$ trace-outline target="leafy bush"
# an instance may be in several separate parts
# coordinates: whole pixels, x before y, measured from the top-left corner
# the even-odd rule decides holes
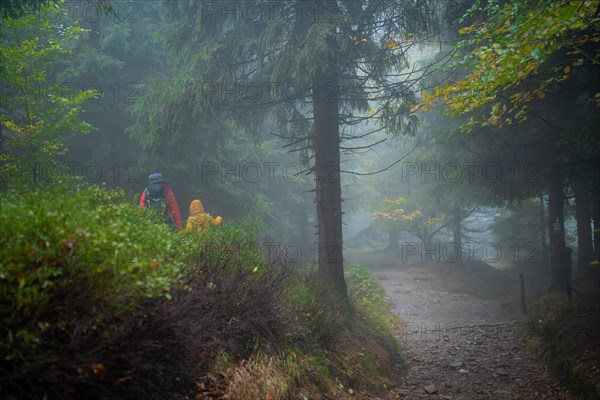
[[[283,300],[289,310],[286,314],[289,318],[288,324],[291,328],[288,336],[289,342],[300,346],[303,351],[332,346],[339,338],[339,333],[349,327],[349,315],[335,294],[320,278],[315,268],[307,268],[297,272],[285,287]]]
[[[284,316],[286,311],[279,299],[285,282],[289,279],[290,270],[276,266],[262,265],[263,273],[253,272],[253,270],[241,270],[235,267],[202,265],[197,264],[197,268],[189,277],[188,289],[184,290],[174,301],[182,303],[180,307],[191,307],[189,323],[201,327],[201,331],[197,335],[201,338],[202,346],[212,357],[204,357],[209,361],[221,350],[232,356],[246,358],[258,349],[276,347],[282,344],[286,329]]]
[[[373,276],[367,269],[359,266],[351,266],[345,270],[345,276],[348,288],[349,298],[359,316],[369,321],[374,331],[377,331],[392,339],[392,343],[397,343],[394,339],[394,327],[400,322],[398,317],[390,311],[387,302],[384,288]]]
[[[241,271],[227,266],[214,268],[196,266],[195,271],[186,277],[186,284],[172,291],[172,299],[160,298],[144,303],[144,314],[127,320],[127,330],[98,358],[106,373],[101,377],[88,374],[75,387],[72,398],[151,399],[173,399],[192,398],[192,393],[203,376],[214,370],[216,363],[223,354],[234,364],[250,359],[257,353],[279,349],[283,340],[285,331],[282,318],[282,310],[277,298],[281,290],[277,280],[283,278],[285,270],[275,270],[258,276],[250,271]],[[220,376],[215,372],[209,376]]]
[[[230,384],[230,394],[258,393],[286,398],[299,386],[329,388],[328,370],[338,364],[327,361],[351,335],[351,318],[330,289],[322,281],[313,267],[297,270],[270,262],[256,243],[260,227],[256,222],[229,223],[202,234],[178,234],[127,199],[123,192],[112,192],[100,187],[59,184],[31,191],[3,192],[0,212],[2,258],[0,262],[0,397],[31,399],[110,398],[178,399],[188,397],[203,385],[225,393],[224,384]],[[347,276],[351,298],[358,312],[382,328],[389,319],[382,289],[364,269],[350,268]],[[230,366],[215,365],[226,358]],[[346,360],[344,351],[339,360]]]
[[[14,190],[3,193],[0,208],[0,224],[3,228],[0,237],[1,258],[0,263],[0,335],[0,368],[5,372],[0,379],[0,386],[38,370],[54,366],[69,353],[75,355],[67,368],[75,370],[85,368],[111,339],[120,335],[124,325],[123,319],[136,312],[141,301],[162,296],[170,297],[171,286],[182,278],[182,268],[193,254],[194,241],[188,236],[178,235],[164,224],[157,224],[145,210],[139,208],[121,192],[109,191],[101,187],[57,183],[30,191]]]
[[[180,398],[194,388],[196,378],[210,368],[218,353],[225,352],[241,360],[258,350],[276,348],[285,338],[284,312],[279,297],[290,270],[265,263],[264,254],[256,243],[259,225],[251,222],[220,226],[203,235],[177,234],[150,212],[139,208],[122,192],[109,191],[101,187],[66,184],[57,184],[34,190],[15,190],[3,193],[0,211],[2,258],[0,265],[0,332],[2,343],[0,350],[0,396],[10,394],[19,398]]]
[[[201,268],[209,266],[214,267],[226,267],[243,271],[261,272],[262,266],[266,264],[267,260],[263,251],[257,243],[257,239],[262,227],[260,223],[256,221],[244,221],[237,223],[229,223],[215,227],[209,231],[198,235],[192,235],[199,250],[195,268]]]
[[[313,349],[330,346],[340,339],[340,332],[350,328],[351,319],[331,289],[323,283],[316,270],[308,268],[300,271],[290,280],[284,292],[284,300],[290,309],[288,314],[294,318],[288,323],[294,327],[288,338],[294,343],[302,345],[304,349]],[[351,266],[345,270],[345,276],[350,302],[359,318],[369,321],[368,325],[372,331],[385,335],[393,345],[397,346],[394,336],[394,328],[400,320],[389,309],[383,287],[372,275],[367,269],[357,266]]]

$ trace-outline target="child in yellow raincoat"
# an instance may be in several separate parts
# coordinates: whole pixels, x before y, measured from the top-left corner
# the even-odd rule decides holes
[[[200,200],[196,199],[191,202],[189,207],[190,215],[187,220],[185,231],[190,232],[198,233],[202,233],[208,231],[212,225],[219,225],[222,220],[222,216],[217,216],[216,218],[212,218],[209,214],[205,212],[203,205]]]

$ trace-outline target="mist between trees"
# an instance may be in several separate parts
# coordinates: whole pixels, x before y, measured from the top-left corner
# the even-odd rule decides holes
[[[395,250],[400,259],[461,261],[501,259],[550,266],[553,288],[563,288],[571,275],[598,276],[598,177],[594,167],[598,160],[598,26],[596,1],[555,2],[550,4],[513,0],[502,3],[459,1],[123,1],[89,0],[60,2],[29,0],[3,4],[3,53],[7,57],[0,87],[3,121],[2,143],[3,188],[13,182],[35,185],[59,178],[123,188],[140,195],[149,173],[162,170],[184,212],[193,199],[200,198],[210,213],[232,220],[256,218],[266,223],[268,242],[298,243],[306,260],[315,258],[311,243],[318,241],[316,261],[323,276],[344,297],[344,252]]]
[[[96,311],[136,307],[143,296],[129,304],[129,293],[138,293],[168,306],[176,278],[184,271],[200,291],[179,293],[194,315],[169,306],[173,318],[219,314],[219,306],[242,306],[224,320],[213,337],[221,338],[233,321],[251,339],[242,317],[253,311],[259,331],[271,324],[261,314],[285,295],[243,284],[289,271],[310,271],[310,282],[294,285],[289,297],[303,304],[296,316],[307,319],[323,344],[338,340],[342,317],[354,318],[347,282],[362,283],[367,275],[352,264],[362,263],[383,275],[428,271],[473,279],[479,291],[495,291],[505,273],[536,273],[541,287],[570,294],[573,286],[589,294],[600,289],[600,70],[600,0],[486,0],[299,0],[279,1],[135,0],[10,0],[0,2],[0,192],[4,223],[0,244],[13,246],[10,257],[1,256],[0,286],[7,297],[5,338],[13,345],[14,359],[0,357],[10,371],[28,371],[20,365],[31,365],[38,375],[15,383],[0,379],[19,393],[41,379],[54,391],[52,362],[65,356],[74,337],[83,347],[95,345],[85,335],[100,338],[106,332],[92,323],[96,319],[108,323],[115,340],[126,330],[120,317]],[[151,174],[160,171],[171,189],[168,207],[178,226],[193,214],[212,223],[208,232],[179,234],[161,219],[138,206]],[[399,335],[408,340],[450,340],[477,335],[482,326],[440,323],[406,323]],[[88,388],[95,386],[95,357],[64,365],[64,382],[91,377]],[[381,325],[393,338],[384,289],[371,287],[378,305],[361,315],[380,319]],[[222,291],[213,307],[211,273],[227,281],[227,268],[240,269],[227,287],[243,287],[241,302],[230,301],[239,291]],[[139,381],[120,374],[109,377],[111,383],[123,379],[147,393],[164,384],[177,385],[170,367],[159,372],[166,380]],[[190,323],[190,341],[173,354],[194,354],[201,327]],[[38,347],[49,332],[57,339],[49,357],[38,364]],[[150,339],[180,340],[158,320]],[[54,295],[53,323],[45,324],[45,292]],[[310,373],[338,364],[328,360],[308,367]],[[170,365],[179,358],[150,345]],[[113,356],[130,363],[136,347]],[[512,335],[509,330],[489,328],[488,336]],[[273,309],[273,317],[296,317],[295,313]],[[204,264],[197,270],[185,267],[198,256]],[[161,369],[161,363],[143,361],[140,365]],[[294,327],[292,337],[310,337]],[[69,332],[61,319],[74,318]],[[29,310],[19,304],[32,300]]]
[[[200,19],[203,23],[209,20],[218,22],[253,23],[281,19],[291,24],[302,18],[309,18],[315,23],[322,24],[336,22],[336,18],[348,18],[341,14],[339,8],[334,7],[330,4],[316,2],[302,6],[286,1],[269,0],[265,1],[246,1],[224,0],[214,1],[200,1]],[[118,24],[132,24],[143,23],[143,11],[139,1],[120,0],[111,2],[111,9],[105,9],[98,6],[100,2],[93,0],[64,0],[61,5],[67,20],[74,22],[81,22],[94,24],[106,21]],[[56,22],[64,21],[64,17],[55,15],[51,17],[51,21]],[[34,9],[29,9],[25,12],[39,17]],[[431,17],[435,16],[435,10],[425,10]],[[414,12],[412,16],[421,18],[422,14]],[[152,2],[159,3],[161,0],[147,0],[146,3]],[[36,9],[39,11],[39,4]]]
[[[19,85],[12,82],[4,82],[0,83],[0,101],[5,102],[11,102],[17,100],[20,96],[25,96],[34,102],[42,100],[50,96],[63,97],[69,99],[73,99],[79,92],[88,90],[96,92],[97,96],[88,100],[88,104],[95,104],[101,102],[105,103],[110,102],[115,103],[132,104],[136,102],[140,94],[139,89],[140,82],[128,82],[110,81],[106,82],[96,81],[82,82],[84,81],[55,81],[53,82],[35,82],[31,84]]]
[[[434,242],[425,247],[424,243],[403,241],[400,245],[398,264],[415,263],[454,263],[459,264],[480,261],[493,265],[510,263],[521,264],[538,264],[541,260],[541,250],[538,243],[532,242],[503,244],[491,242],[463,242],[461,246],[452,242]],[[259,250],[264,254],[265,262],[272,264],[280,263],[284,265],[315,263],[317,259],[319,245],[317,241],[307,244],[296,242],[281,242],[266,240],[260,240],[255,243],[244,243],[244,250]],[[117,264],[135,264],[141,262],[138,258],[133,256],[124,250],[115,248],[114,254],[97,255],[97,259],[92,255],[86,255],[86,262],[93,264],[99,261]],[[328,243],[325,248],[327,262],[336,262],[340,260],[341,252],[336,243]],[[43,242],[30,250],[41,259],[47,252]],[[77,260],[79,256],[76,249],[71,251],[67,259]],[[85,236],[86,232],[82,230],[76,233]],[[53,217],[57,214],[48,213],[47,217]]]
[[[432,160],[425,162],[404,161],[397,165],[401,173],[399,182],[420,184],[435,183],[492,183],[503,182],[536,184],[541,179],[539,165],[531,162],[515,163],[510,166],[494,162],[464,161],[442,163]],[[105,165],[92,161],[67,161],[60,163],[25,162],[18,166],[19,181],[23,182],[32,181],[34,172],[38,180],[45,181],[58,178],[68,179],[79,177],[90,183],[110,183],[116,185],[122,185],[144,183],[146,179],[142,175],[142,171],[137,161],[116,162],[111,165]],[[238,161],[226,160],[221,162],[215,161],[200,161],[201,174],[200,179],[203,183],[210,181],[218,182],[271,183],[278,181],[289,183],[300,183],[308,170],[301,163],[292,161],[287,162],[275,161]],[[326,163],[325,168],[333,171],[334,163]],[[329,180],[334,178],[326,175],[322,179]]]
[[[472,263],[476,261],[482,261],[492,265],[500,263],[531,264],[538,264],[541,260],[541,249],[538,242],[516,242],[508,244],[491,242],[462,242],[460,246],[453,242],[435,242],[425,245],[419,242],[402,241],[399,246],[399,263],[409,263],[429,262],[438,263]],[[312,257],[312,261],[316,261],[315,255],[317,247],[317,241],[306,248],[295,242],[284,243],[272,242],[262,242],[262,247],[265,251],[269,260],[287,263],[294,263],[306,261],[306,254]],[[331,243],[326,246],[327,259],[333,260],[340,256],[340,252],[335,243]]]

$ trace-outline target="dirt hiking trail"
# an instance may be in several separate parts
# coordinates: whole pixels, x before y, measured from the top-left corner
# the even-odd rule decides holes
[[[543,362],[528,349],[525,339],[527,319],[520,311],[518,275],[501,272],[483,263],[473,264],[468,272],[455,265],[435,263],[420,263],[372,268],[375,277],[384,285],[392,310],[404,320],[396,333],[407,365],[407,374],[395,390],[398,399],[454,399],[458,400],[551,399],[580,399],[563,386]],[[528,297],[545,286],[539,274],[529,276],[529,283],[525,272]]]

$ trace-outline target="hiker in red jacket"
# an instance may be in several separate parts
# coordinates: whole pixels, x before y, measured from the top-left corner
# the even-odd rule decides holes
[[[140,199],[139,206],[145,208],[151,208],[156,210],[160,214],[164,214],[166,222],[176,226],[178,231],[182,231],[182,225],[180,213],[175,197],[170,187],[160,172],[156,172],[149,175],[149,184],[142,194]]]

